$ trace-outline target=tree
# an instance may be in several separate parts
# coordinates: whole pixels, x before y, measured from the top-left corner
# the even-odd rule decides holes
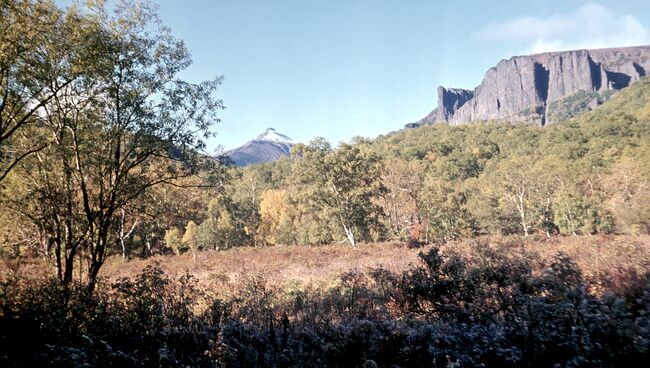
[[[423,220],[421,205],[419,198],[423,179],[424,165],[419,160],[408,161],[398,158],[394,158],[389,160],[385,160],[382,166],[382,183],[387,190],[383,198],[383,207],[388,219],[390,229],[393,235],[402,240],[411,239],[420,242]]]
[[[193,256],[193,260],[196,261],[196,252],[199,246],[200,242],[200,231],[198,225],[193,221],[189,221],[186,226],[185,231],[181,240],[183,245],[191,250]]]
[[[317,138],[308,145],[295,145],[293,154],[294,158],[300,158],[294,170],[295,180],[301,186],[299,195],[312,210],[326,212],[330,218],[335,218],[343,230],[346,238],[354,248],[358,239],[368,239],[372,229],[377,229],[379,225],[379,220],[383,213],[381,208],[377,203],[378,198],[385,192],[385,188],[381,185],[380,178],[381,169],[379,158],[369,150],[366,143],[362,142],[351,144],[343,143],[333,151],[329,142],[321,138]]]
[[[525,163],[526,157],[522,156],[516,159],[512,158],[500,165],[496,181],[500,188],[502,195],[509,207],[515,210],[520,228],[524,236],[529,236],[533,228],[534,222],[536,218],[535,204],[533,198],[535,191],[535,177],[529,169],[530,163]]]
[[[180,254],[183,247],[183,238],[178,228],[172,228],[167,230],[165,234],[165,242],[166,246],[173,250],[176,255]]]
[[[449,183],[429,174],[425,179],[424,186],[420,198],[427,220],[428,230],[435,240],[446,241],[463,237],[470,237],[478,234],[478,226],[475,220],[467,208],[467,195],[462,190],[455,188]]]
[[[24,128],[39,124],[45,107],[57,97],[64,93],[71,84],[78,80],[80,71],[72,66],[79,65],[85,56],[82,49],[74,47],[78,42],[82,42],[88,34],[86,29],[79,28],[79,18],[73,13],[65,14],[50,2],[44,1],[0,0],[0,182],[22,160],[46,147],[49,137],[28,135]],[[74,28],[77,32],[68,32]]]
[[[245,225],[245,231],[254,246],[258,244],[258,230],[260,221],[259,206],[260,206],[259,199],[261,194],[269,185],[272,173],[269,168],[262,165],[251,165],[246,167],[238,169],[234,169],[236,179],[231,181],[231,184],[228,189],[228,194],[238,208],[238,215]]]
[[[287,189],[268,189],[262,193],[259,212],[260,214],[260,224],[259,233],[265,242],[271,244],[288,244],[295,243],[295,235],[292,227],[298,225],[293,223],[294,214]]]
[[[648,158],[650,158],[650,150],[639,154],[636,160],[630,157],[623,157],[613,165],[611,172],[604,179],[604,187],[610,195],[609,205],[618,220],[620,229],[633,234],[650,234],[650,171],[647,167]]]
[[[242,219],[238,217],[237,205],[230,200],[230,198],[223,196],[218,196],[211,199],[208,205],[207,218],[203,221],[199,227],[199,247],[203,249],[212,249],[216,250],[229,248],[230,247],[244,244],[246,236]]]
[[[71,282],[75,254],[82,249],[88,265],[86,282],[89,290],[93,290],[98,273],[115,241],[121,211],[153,188],[164,183],[176,183],[178,179],[194,175],[215,161],[198,153],[205,147],[202,138],[209,136],[209,128],[217,121],[216,113],[223,105],[213,95],[222,78],[195,84],[178,79],[178,74],[190,64],[190,55],[182,42],[174,39],[167,28],[161,26],[153,9],[140,3],[123,2],[116,6],[113,14],[109,15],[101,2],[83,9],[72,6],[65,15],[77,19],[68,31],[72,34],[84,33],[74,50],[86,58],[71,66],[80,75],[42,107],[42,123],[32,131],[34,135],[52,137],[51,144],[33,156],[23,167],[22,175],[29,177],[31,182],[27,195],[38,200],[34,204],[18,203],[18,208],[47,234],[47,241],[55,250],[59,280],[66,285]],[[56,84],[60,76],[54,75],[49,82]]]
[[[174,183],[158,185],[149,189],[138,201],[137,211],[131,211],[140,220],[132,236],[132,245],[141,247],[140,255],[144,257],[150,255],[161,245],[159,241],[164,240],[165,232],[172,228],[184,228],[189,221],[199,223],[205,219],[205,204],[207,196],[218,195],[223,192],[223,188],[211,186],[207,188],[203,184],[208,180],[205,176],[209,173],[204,172],[196,176],[177,179]],[[219,171],[211,171],[209,175],[219,177],[221,181],[229,182],[226,167],[218,166]]]

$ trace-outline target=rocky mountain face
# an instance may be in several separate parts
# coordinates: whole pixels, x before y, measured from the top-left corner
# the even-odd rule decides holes
[[[598,104],[611,95],[611,91],[616,91],[626,87],[644,77],[650,70],[650,46],[556,52],[514,57],[508,60],[502,60],[494,67],[488,70],[481,84],[472,91],[461,89],[438,87],[438,107],[420,121],[406,125],[411,127],[434,122],[447,122],[453,126],[473,121],[483,121],[490,120],[531,123],[542,125],[558,122],[557,117],[568,115],[564,112],[554,111],[573,102],[576,97],[590,96],[591,100],[579,105],[586,110]]]
[[[266,131],[254,139],[239,147],[224,153],[226,156],[230,157],[237,166],[244,166],[252,164],[273,161],[277,160],[284,156],[289,156],[294,143],[292,139],[285,135],[278,133],[272,128],[268,128]]]

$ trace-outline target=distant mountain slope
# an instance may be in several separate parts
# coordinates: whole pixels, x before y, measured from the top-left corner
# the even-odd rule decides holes
[[[273,161],[277,160],[284,156],[289,156],[294,143],[292,139],[285,135],[278,133],[272,128],[268,128],[266,131],[254,139],[239,147],[229,151],[225,152],[226,156],[230,157],[237,166],[244,166],[252,164]]]
[[[578,123],[585,123],[618,119],[625,116],[630,117],[646,124],[650,121],[650,76],[641,79],[636,83],[625,89],[606,102],[602,105],[587,113],[581,115],[574,120]]]
[[[405,129],[382,136],[375,140],[375,148],[381,157],[398,157],[410,160],[436,160],[442,155],[464,151],[470,155],[481,156],[483,150],[499,152],[502,158],[530,155],[530,165],[539,157],[561,154],[572,158],[563,165],[568,168],[578,171],[575,160],[586,155],[591,159],[583,161],[583,171],[594,170],[593,164],[609,166],[624,154],[634,158],[650,172],[650,128],[650,75],[622,90],[593,110],[569,119],[565,124],[556,124],[544,127],[522,124],[517,125],[493,123],[479,124],[466,124],[455,126],[444,124],[423,125],[414,129]],[[463,165],[464,161],[461,157],[449,167],[452,172],[454,165]]]
[[[481,84],[473,90],[438,88],[438,107],[418,122],[406,125],[411,127],[434,122],[447,122],[452,125],[464,124],[473,121],[499,120],[512,122],[533,123],[541,125],[563,121],[600,104],[609,98],[613,91],[617,91],[629,86],[643,77],[650,71],[650,46],[556,52],[514,57],[508,60],[503,60],[494,67],[488,70]]]

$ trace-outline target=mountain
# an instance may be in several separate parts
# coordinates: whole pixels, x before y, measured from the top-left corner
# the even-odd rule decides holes
[[[232,159],[236,166],[244,166],[252,164],[273,161],[277,160],[284,156],[289,156],[294,143],[292,139],[285,135],[278,133],[272,128],[268,128],[266,131],[254,139],[239,147],[223,153]]]
[[[646,75],[650,68],[650,46],[553,52],[523,56],[517,56],[502,61],[487,71],[481,84],[473,90],[439,87],[437,91],[438,97],[438,107],[418,122],[407,124],[407,128],[435,122],[446,122],[452,125],[464,124],[473,121],[485,121],[490,120],[529,123],[544,125],[563,121],[602,103],[617,91],[627,87]]]

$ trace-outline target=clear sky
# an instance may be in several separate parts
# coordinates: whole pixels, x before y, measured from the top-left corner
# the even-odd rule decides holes
[[[498,1],[312,0],[155,0],[163,22],[171,28],[175,36],[186,41],[195,61],[182,77],[197,82],[221,74],[225,79],[219,93],[227,108],[221,115],[223,122],[215,127],[217,134],[209,143],[209,148],[235,148],[271,127],[297,140],[305,142],[316,136],[322,136],[333,142],[346,141],[357,135],[372,137],[399,129],[406,123],[418,120],[436,107],[436,89],[439,85],[472,89],[478,85],[488,68],[514,55],[566,49],[650,44],[650,0],[625,0],[590,2],[572,0],[554,1]]]

